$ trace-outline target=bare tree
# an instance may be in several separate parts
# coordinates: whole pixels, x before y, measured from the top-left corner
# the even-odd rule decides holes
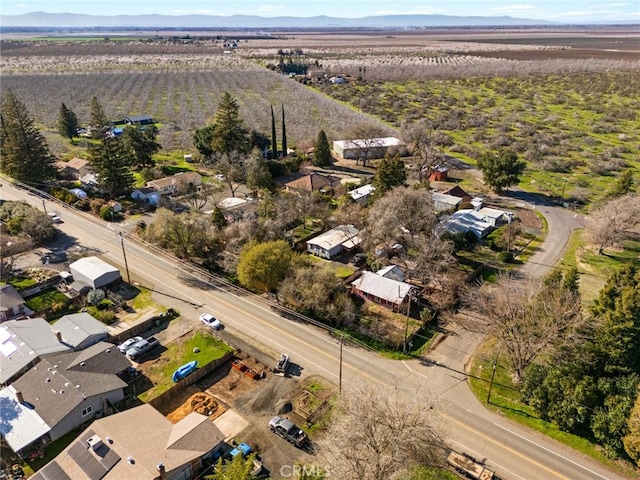
[[[602,255],[604,250],[621,244],[624,240],[632,238],[640,232],[640,194],[634,193],[630,193],[609,201],[596,210],[587,218],[586,227],[586,231],[591,240],[598,248],[598,254]]]
[[[381,127],[370,124],[358,124],[348,130],[347,135],[352,138],[351,142],[356,151],[356,165],[361,161],[363,166],[367,166],[367,161],[373,158],[378,158],[384,155],[379,153],[383,144],[380,138],[385,136],[385,132]]]
[[[408,150],[412,154],[414,167],[412,170],[418,181],[423,182],[433,171],[437,166],[443,163],[444,157],[442,151],[437,148],[433,139],[434,133],[433,126],[429,120],[422,119],[412,124],[404,124],[401,128],[401,136]]]
[[[15,266],[16,261],[22,256],[28,253],[34,246],[32,241],[26,237],[17,237],[6,243],[0,248],[0,279],[5,281],[11,276]]]
[[[232,197],[235,197],[235,193],[240,186],[246,181],[246,159],[244,155],[238,152],[233,151],[227,154],[222,154],[216,155],[215,162],[216,167],[224,177],[223,182],[227,185],[230,190]]]
[[[177,194],[181,196],[181,200],[188,205],[192,211],[200,211],[208,204],[217,205],[222,200],[224,193],[223,189],[219,185],[210,183],[204,183],[198,189],[188,186],[180,185]]]
[[[325,462],[329,467],[332,477],[349,479],[372,480],[386,480],[391,479],[417,465],[439,466],[443,464],[444,454],[446,448],[437,417],[433,411],[434,401],[419,391],[404,391],[397,388],[386,388],[377,386],[353,386],[340,397],[336,410],[335,419],[325,437],[327,441],[322,450]]]
[[[485,284],[471,297],[467,299],[469,306],[488,321],[489,333],[497,339],[512,363],[516,381],[521,381],[525,370],[541,353],[553,347],[575,340],[574,334],[584,321],[579,294],[574,290],[562,285],[562,276],[552,282],[530,279],[517,282],[504,273],[496,285]]]

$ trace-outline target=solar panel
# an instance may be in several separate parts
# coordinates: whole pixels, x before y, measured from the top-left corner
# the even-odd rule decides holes
[[[55,460],[45,466],[34,475],[30,479],[37,480],[71,480],[71,479]]]
[[[91,447],[87,449],[87,440],[96,434],[90,430],[67,451],[69,455],[78,465],[91,480],[99,480],[107,474],[120,459],[117,453],[104,444],[94,451]]]

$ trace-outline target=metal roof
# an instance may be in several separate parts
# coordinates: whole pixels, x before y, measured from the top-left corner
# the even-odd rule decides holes
[[[371,271],[364,271],[361,277],[352,282],[352,285],[361,291],[387,301],[394,304],[400,304],[404,299],[415,287],[409,284],[381,276]]]
[[[370,184],[365,185],[350,191],[348,194],[352,197],[352,199],[356,201],[361,198],[370,195],[375,191],[375,187]]]
[[[97,279],[103,275],[114,272],[119,272],[119,270],[108,263],[94,256],[90,256],[88,257],[84,257],[69,265],[71,272],[75,270],[81,273],[85,276],[92,279]]]
[[[361,243],[360,237],[358,236],[359,232],[353,225],[341,225],[307,241],[307,245],[316,245],[326,250],[330,250],[338,245],[342,245],[349,249]]]
[[[344,149],[357,148],[361,148],[365,146],[373,148],[378,147],[386,147],[402,145],[404,144],[398,138],[392,137],[379,137],[377,138],[364,139],[346,140],[339,140],[333,142],[334,146],[339,146]]]
[[[12,385],[0,390],[0,409],[2,413],[3,420],[0,424],[0,434],[4,437],[11,448],[16,452],[29,445],[50,431],[50,427],[47,424],[28,403],[19,403],[16,394],[16,390]]]

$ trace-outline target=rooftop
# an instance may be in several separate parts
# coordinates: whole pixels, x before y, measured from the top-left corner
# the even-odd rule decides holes
[[[362,148],[363,146],[374,147],[386,147],[404,145],[398,138],[392,137],[378,137],[376,138],[366,139],[344,140],[333,141],[334,146],[339,146],[344,149],[355,148]]]
[[[38,415],[38,413],[25,402],[21,403],[17,399],[16,390],[12,385],[0,390],[0,409],[2,412],[3,421],[0,422],[0,433],[14,451],[18,451],[27,446],[50,431],[50,429],[46,422]]]
[[[385,300],[391,303],[400,304],[405,298],[415,287],[409,284],[381,276],[371,271],[364,271],[361,277],[352,282],[352,285],[361,291]]]
[[[62,339],[65,343],[75,347],[79,345],[91,337],[96,336],[106,336],[109,330],[106,326],[86,312],[72,314],[64,316],[54,323],[52,327],[54,331],[60,332]]]
[[[83,257],[69,265],[70,270],[74,269],[81,272],[86,276],[93,279],[98,278],[103,275],[109,273],[120,270],[95,256],[90,256],[88,257]]]
[[[342,245],[346,248],[350,249],[361,243],[358,230],[352,225],[341,225],[307,241],[307,244],[312,245],[316,245],[326,250],[330,250],[338,245]]]
[[[317,191],[327,187],[332,187],[340,183],[340,179],[332,176],[315,173],[311,173],[286,183],[285,187],[296,190],[313,191]]]
[[[7,311],[12,308],[19,306],[25,303],[25,302],[20,293],[16,290],[14,286],[9,284],[0,286],[0,311]]]

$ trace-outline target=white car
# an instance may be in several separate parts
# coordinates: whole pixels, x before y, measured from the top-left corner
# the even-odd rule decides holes
[[[128,339],[122,343],[117,347],[118,349],[121,353],[125,353],[134,345],[139,342],[143,340],[143,337],[137,336]]]
[[[210,314],[206,313],[204,313],[200,315],[200,319],[202,323],[210,327],[215,330],[221,330],[223,327],[222,323]]]
[[[57,224],[62,223],[62,221],[59,215],[55,212],[49,212],[47,215],[51,218],[52,222]]]
[[[222,174],[216,174],[215,177],[218,180],[223,182],[226,181],[226,177]]]

